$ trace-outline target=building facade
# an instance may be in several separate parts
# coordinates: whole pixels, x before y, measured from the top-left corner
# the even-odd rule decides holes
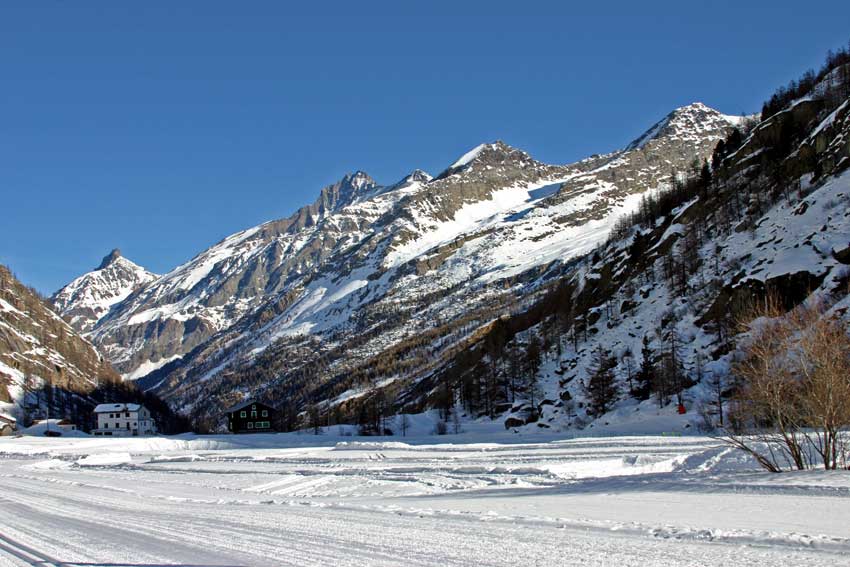
[[[226,410],[228,430],[233,433],[252,433],[271,432],[275,430],[274,426],[276,415],[276,410],[270,406],[256,401],[250,401],[238,405]]]
[[[98,404],[94,411],[97,421],[97,428],[91,432],[96,436],[119,436],[123,437],[149,435],[156,434],[156,425],[148,409],[139,404],[125,403]]]

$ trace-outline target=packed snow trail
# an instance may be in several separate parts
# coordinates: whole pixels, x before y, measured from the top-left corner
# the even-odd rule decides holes
[[[313,565],[642,565],[849,565],[850,478],[847,474],[810,473],[771,476],[758,472],[736,454],[706,438],[614,438],[532,443],[412,444],[282,435],[119,440],[19,438],[0,441],[0,565],[220,566]],[[306,446],[315,440],[327,446]]]

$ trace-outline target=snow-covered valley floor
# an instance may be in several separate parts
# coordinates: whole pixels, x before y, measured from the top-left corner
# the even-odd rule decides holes
[[[850,565],[850,471],[771,474],[758,471],[741,455],[705,437],[619,437],[570,439],[493,436],[494,442],[476,444],[474,436],[428,437],[370,441],[360,438],[287,434],[126,439],[21,437],[0,439],[0,565],[198,566],[217,565],[549,565]]]

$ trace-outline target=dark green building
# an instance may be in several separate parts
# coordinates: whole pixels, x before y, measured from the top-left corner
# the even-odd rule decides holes
[[[273,432],[276,417],[276,410],[270,406],[256,401],[248,401],[226,410],[229,431],[233,433]]]

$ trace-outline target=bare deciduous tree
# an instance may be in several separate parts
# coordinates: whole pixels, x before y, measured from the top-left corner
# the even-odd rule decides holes
[[[744,325],[750,336],[742,347],[742,358],[733,365],[733,374],[740,382],[730,410],[726,441],[748,452],[767,470],[778,472],[786,468],[806,469],[820,464],[828,470],[846,466],[846,451],[840,431],[850,425],[850,338],[844,324],[829,314],[824,303],[805,304],[785,314],[777,296],[769,296],[752,314],[752,319]]]

